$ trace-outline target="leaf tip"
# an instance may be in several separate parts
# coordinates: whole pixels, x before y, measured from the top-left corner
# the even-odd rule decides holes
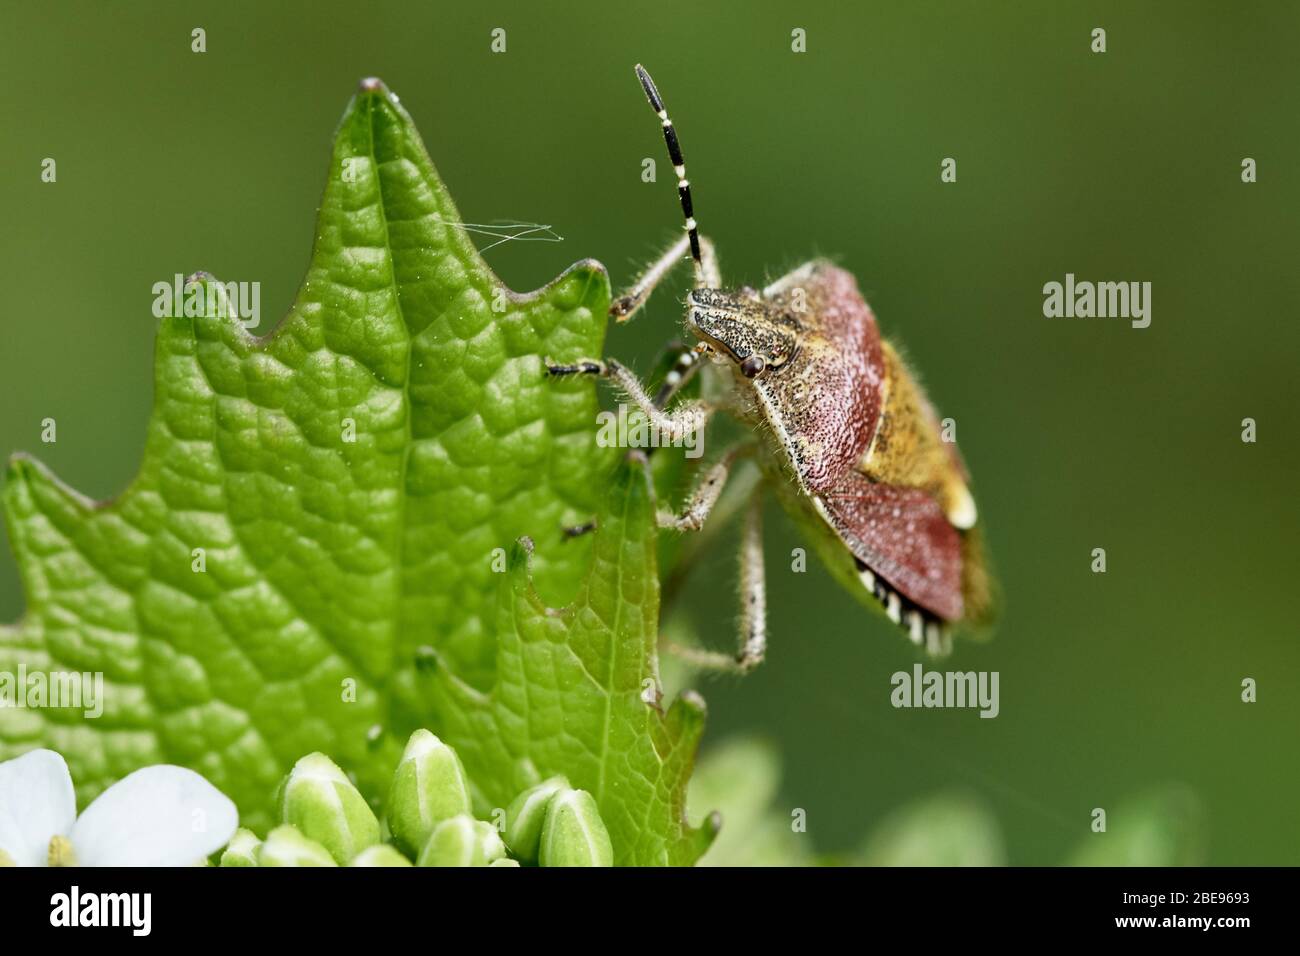
[[[35,457],[29,453],[17,450],[8,457],[5,468],[4,495],[7,502],[10,494],[20,494],[19,488],[29,488],[43,483],[58,484],[52,473]]]
[[[608,310],[608,305],[611,294],[608,271],[602,263],[592,258],[585,258],[574,263],[538,292],[549,296],[556,305],[565,309],[589,308],[603,316]]]
[[[707,713],[707,706],[703,697],[697,691],[690,689],[682,690],[678,697],[681,706],[689,710],[694,715],[699,718],[703,718]]]
[[[702,829],[709,835],[710,842],[721,831],[723,824],[723,817],[720,811],[714,810],[709,813],[702,825]]]
[[[19,489],[50,492],[74,509],[84,512],[89,512],[109,505],[113,499],[101,501],[92,500],[64,483],[41,460],[26,452],[19,451],[11,454],[6,464],[3,492],[0,496],[7,510],[14,500],[11,496],[24,493]]]
[[[513,546],[510,550],[506,567],[512,574],[520,571],[524,572],[525,579],[527,579],[532,557],[535,551],[535,545],[533,539],[526,534],[516,539]]]
[[[399,98],[385,83],[381,78],[374,76],[363,77],[359,82],[356,96],[359,101],[372,97],[395,106],[400,106]],[[413,124],[401,109],[398,110],[413,128]]]
[[[14,452],[7,458],[5,473],[6,483],[23,480],[29,475],[36,465],[35,461],[27,452]]]
[[[689,858],[693,865],[707,853],[715,841],[723,827],[723,817],[719,811],[715,810],[707,815],[699,826],[685,828],[685,839],[689,848]]]

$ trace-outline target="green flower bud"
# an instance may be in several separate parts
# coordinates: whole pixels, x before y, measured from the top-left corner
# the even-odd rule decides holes
[[[364,849],[380,841],[379,822],[367,802],[339,767],[322,753],[313,753],[299,760],[284,783],[280,804],[283,822],[297,826],[305,836],[322,844],[338,864],[343,865]]]
[[[569,789],[569,782],[564,776],[554,776],[519,794],[506,809],[505,842],[515,856],[522,861],[533,865],[537,862],[542,830],[547,808],[552,797],[556,792]]]
[[[348,865],[352,867],[412,867],[410,860],[389,844],[376,844],[364,850],[353,859]]]
[[[258,865],[257,859],[261,842],[253,832],[243,828],[239,828],[232,837],[229,844],[220,858],[220,867],[254,867]]]
[[[464,867],[485,866],[505,855],[505,847],[493,825],[463,814],[437,823],[419,856],[418,865],[422,867],[436,867],[447,866]]]
[[[471,804],[466,775],[456,752],[427,730],[417,730],[410,738],[395,773],[388,801],[388,824],[397,845],[414,856],[424,846],[435,826],[442,821],[471,811]]]
[[[566,789],[553,795],[548,806],[542,830],[539,859],[542,866],[549,867],[567,866],[576,867],[613,866],[613,854],[609,835],[600,817],[594,798],[587,791]]]
[[[283,825],[271,831],[258,849],[257,864],[263,867],[333,867],[338,865],[324,846],[306,836],[293,825]]]

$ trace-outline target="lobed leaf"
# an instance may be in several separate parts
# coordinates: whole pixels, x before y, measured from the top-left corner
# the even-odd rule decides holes
[[[645,488],[623,480],[618,512],[598,537],[594,569],[591,538],[562,543],[560,529],[596,515],[614,458],[595,443],[596,393],[591,381],[547,382],[543,360],[601,354],[610,291],[606,274],[595,261],[580,262],[538,292],[520,296],[506,288],[475,251],[408,115],[381,83],[366,80],[339,124],[307,276],[286,319],[263,339],[221,314],[162,318],[156,342],[155,397],[141,470],[119,498],[98,504],[78,495],[31,458],[19,455],[10,464],[2,503],[28,601],[24,618],[0,631],[0,670],[100,672],[105,677],[104,714],[92,720],[75,708],[0,709],[0,760],[45,745],[66,755],[82,804],[135,767],[164,762],[193,767],[238,802],[245,826],[266,830],[276,783],[301,754],[321,750],[351,774],[373,803],[382,798],[407,736],[418,727],[451,728],[496,801],[513,797],[523,764],[566,775],[598,797],[623,861],[690,861],[693,850],[680,813],[700,716],[687,704],[662,719],[629,697],[637,680],[653,673],[658,596]],[[503,617],[492,563],[525,534],[537,542],[528,597],[510,590]],[[548,616],[540,600],[562,603],[581,592],[574,612]],[[522,588],[522,560],[517,552],[513,571],[497,579]],[[491,728],[492,740],[464,740],[471,727]],[[213,280],[199,274],[190,286],[204,293]]]

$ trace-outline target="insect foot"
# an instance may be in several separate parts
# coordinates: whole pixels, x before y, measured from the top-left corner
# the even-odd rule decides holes
[[[562,539],[566,541],[575,538],[581,537],[596,530],[597,526],[597,521],[593,519],[578,525],[566,526],[561,529]]]
[[[600,377],[605,377],[610,373],[606,364],[597,360],[581,359],[576,362],[568,364],[559,364],[554,362],[549,357],[545,359],[546,371],[550,376],[561,377],[576,375],[594,375]]]
[[[636,310],[640,303],[634,295],[624,295],[614,300],[611,304],[608,314],[617,321],[626,321],[631,314]]]

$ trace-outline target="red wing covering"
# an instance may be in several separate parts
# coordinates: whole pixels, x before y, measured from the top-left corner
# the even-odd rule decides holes
[[[834,488],[839,476],[853,469],[875,435],[881,413],[884,366],[879,332],[873,315],[850,273],[822,262],[801,282],[808,299],[803,321],[809,327],[799,352],[786,368],[754,380],[755,387],[765,398],[768,412],[784,440],[793,465],[807,488],[816,494]]]
[[[961,541],[959,532],[950,524],[935,498],[921,490],[874,483],[855,471],[843,477],[834,490],[821,496],[832,524],[853,554],[906,598],[940,618],[954,622],[963,616]]]

